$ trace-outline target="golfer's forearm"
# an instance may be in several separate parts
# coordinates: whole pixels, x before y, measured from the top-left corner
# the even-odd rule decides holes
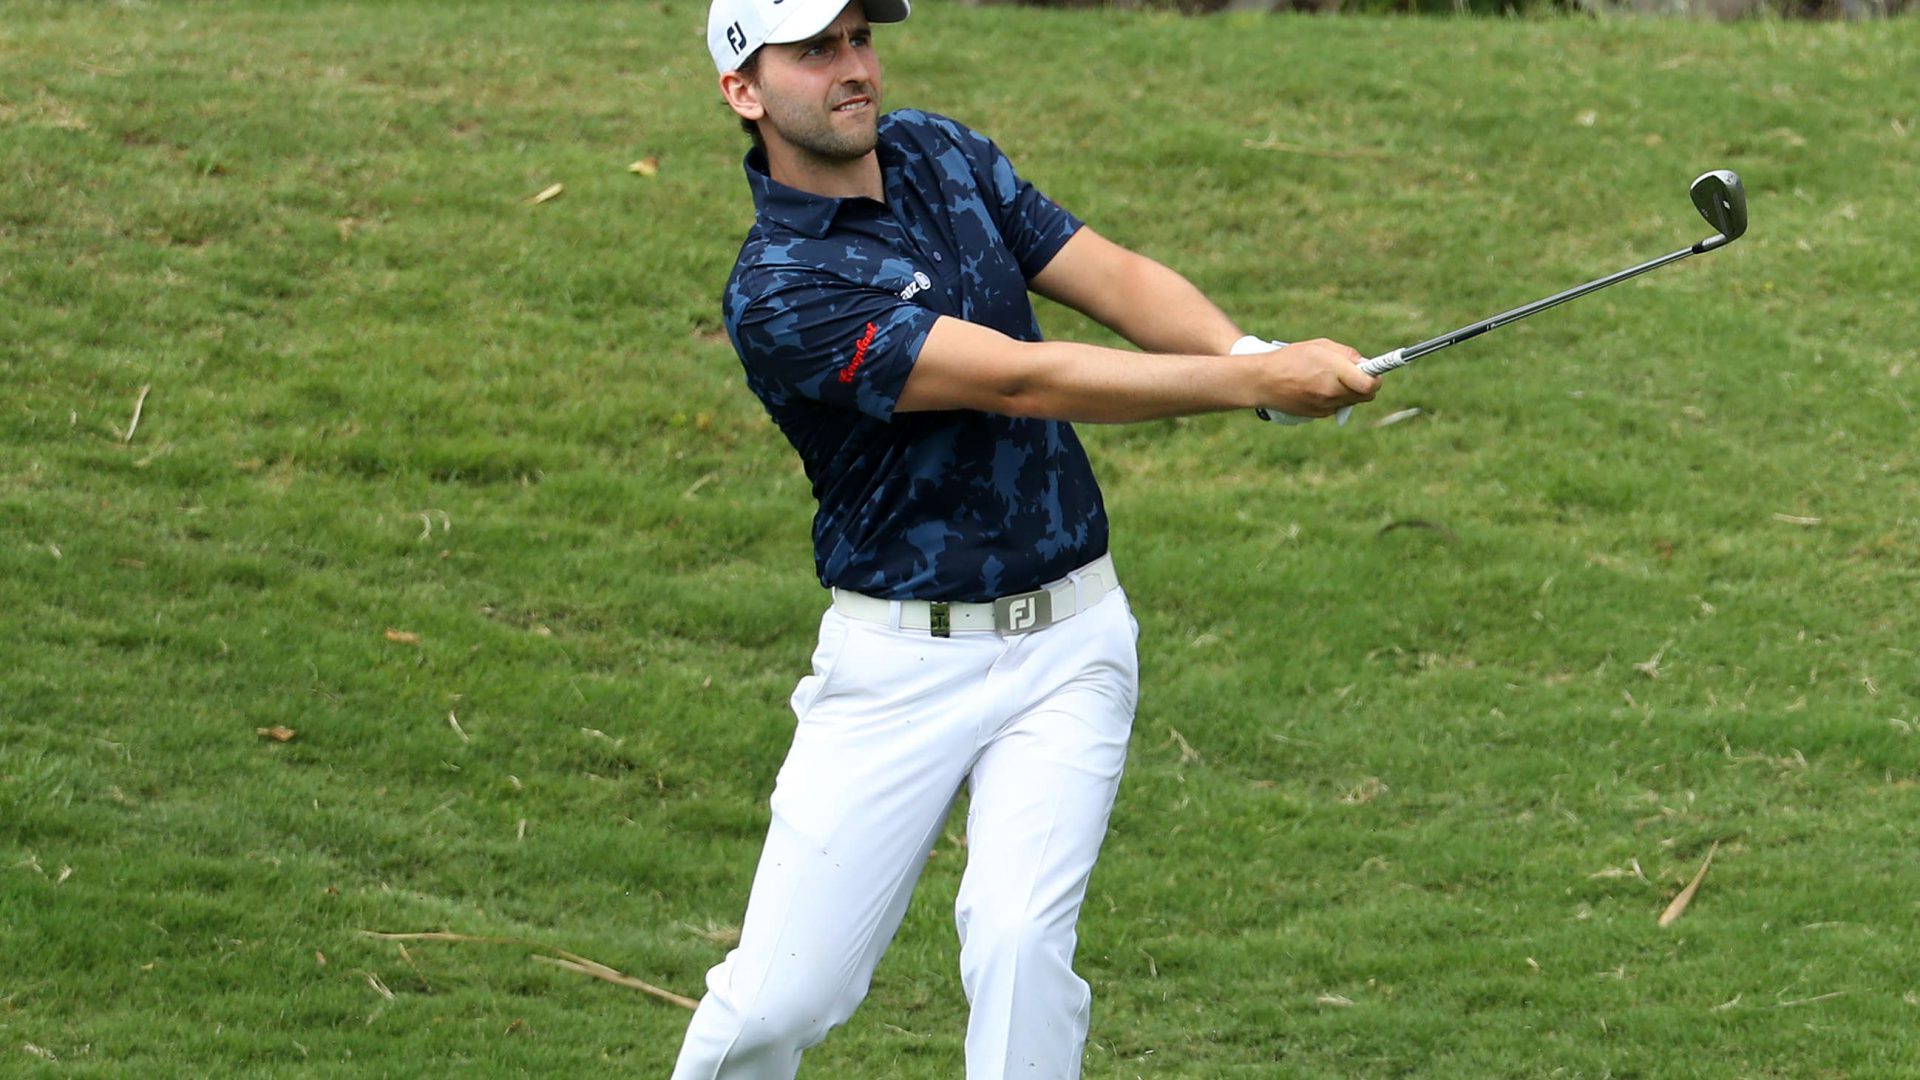
[[[995,389],[998,405],[989,410],[1009,415],[1092,423],[1123,423],[1252,407],[1260,403],[1254,380],[1256,365],[1239,358],[1177,354],[1137,354],[1072,342],[1045,342],[1028,345],[1024,361]]]
[[[1237,325],[1183,275],[1152,259],[1134,254],[1117,276],[1114,300],[1109,316],[1101,321],[1146,352],[1186,354],[1223,354],[1243,335]]]
[[[1084,313],[1148,352],[1211,355],[1225,354],[1242,334],[1232,321],[1187,279],[1170,268],[1101,237],[1090,228],[1082,228],[1030,283],[1034,291]]]
[[[986,326],[941,316],[930,331],[894,406],[896,412],[968,409],[1014,416],[1085,422],[1118,423],[1262,406],[1289,406],[1298,390],[1286,364],[1276,364],[1276,354],[1243,357],[1182,354],[1142,354],[1074,342],[1018,341]]]
[[[1117,423],[1264,406],[1299,416],[1330,416],[1340,408],[1372,399],[1379,382],[1353,365],[1360,354],[1336,342],[1317,338],[1276,351],[1245,356],[1131,353],[1073,342],[1028,342],[1014,339],[988,327],[943,315],[933,325],[895,402],[895,412],[968,409],[1014,416],[1085,422]]]

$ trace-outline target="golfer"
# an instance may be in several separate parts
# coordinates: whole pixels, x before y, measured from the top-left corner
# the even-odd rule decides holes
[[[1121,776],[1137,694],[1136,626],[1110,556],[1103,500],[1071,422],[1122,422],[1257,407],[1313,418],[1371,398],[1377,386],[1354,350],[1324,339],[1283,347],[1246,335],[1180,274],[1104,239],[1023,180],[993,143],[951,119],[909,110],[882,114],[884,79],[869,25],[906,19],[908,0],[711,0],[708,41],[725,101],[755,136],[744,167],[758,213],[724,293],[724,321],[753,391],[801,458],[819,504],[812,531],[818,578],[831,589],[811,667],[790,698],[798,724],[771,797],[771,820],[736,947],[712,972],[679,1054],[673,1080],[782,1080],[862,1000],[961,785],[968,786],[967,863],[956,906],[961,981],[971,1008],[965,1046],[968,1080],[1060,1080],[1079,1076],[1092,994],[1072,968],[1078,916]],[[1041,340],[1028,290],[1078,309],[1136,344],[1143,353]]]

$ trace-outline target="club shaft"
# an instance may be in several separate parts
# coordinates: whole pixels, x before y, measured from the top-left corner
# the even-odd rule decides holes
[[[1400,363],[1409,362],[1421,356],[1472,338],[1491,330],[1679,260],[1703,250],[1701,245],[1694,245],[1513,309],[1400,350]]]

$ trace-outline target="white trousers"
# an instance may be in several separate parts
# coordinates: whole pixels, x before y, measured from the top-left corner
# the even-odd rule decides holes
[[[968,858],[956,905],[962,983],[971,1008],[966,1044],[967,1080],[1070,1080],[1079,1076],[1092,994],[1072,969],[1077,919],[1120,779],[1137,697],[1136,622],[1118,588],[1091,608],[1035,633],[957,632],[949,639],[852,620],[830,609],[823,618],[811,675],[801,680],[791,699],[799,723],[771,799],[772,822],[750,893],[739,946],[708,974],[707,989],[687,1032],[672,1080],[792,1080],[803,1052],[850,1016],[867,991],[872,972],[900,924],[911,893],[963,781],[969,785]]]

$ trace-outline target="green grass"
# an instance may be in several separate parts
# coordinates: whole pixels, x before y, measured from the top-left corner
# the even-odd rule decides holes
[[[1085,432],[1116,519],[1115,553],[1143,623],[1144,690],[1129,774],[1082,925],[1081,967],[1097,991],[1088,1077],[1900,1077],[1919,1073],[1920,453],[1916,439],[1920,115],[1908,90],[1920,25],[1180,18],[931,5],[880,39],[894,103],[950,113],[997,137],[1031,178],[1104,231],[1185,271],[1253,331],[1390,349],[1699,238],[1684,185],[1706,167],[1746,177],[1754,231],[1736,245],[1422,362],[1348,428],[1271,429],[1236,415]],[[440,930],[535,939],[691,995],[741,909],[821,597],[811,575],[805,478],[743,385],[718,324],[717,294],[751,214],[734,131],[711,89],[698,3],[641,4],[0,5],[0,999],[0,1073],[34,1075],[666,1075],[686,1014],[498,945],[376,942],[358,930]],[[814,1077],[957,1077],[964,1017],[948,915],[963,853],[943,844],[865,1008],[808,1060]],[[1665,930],[1654,919],[1718,841],[1716,861],[1688,915]],[[1068,311],[1045,309],[1051,334],[1111,340]],[[1364,422],[1415,405],[1424,415],[1384,429]]]

